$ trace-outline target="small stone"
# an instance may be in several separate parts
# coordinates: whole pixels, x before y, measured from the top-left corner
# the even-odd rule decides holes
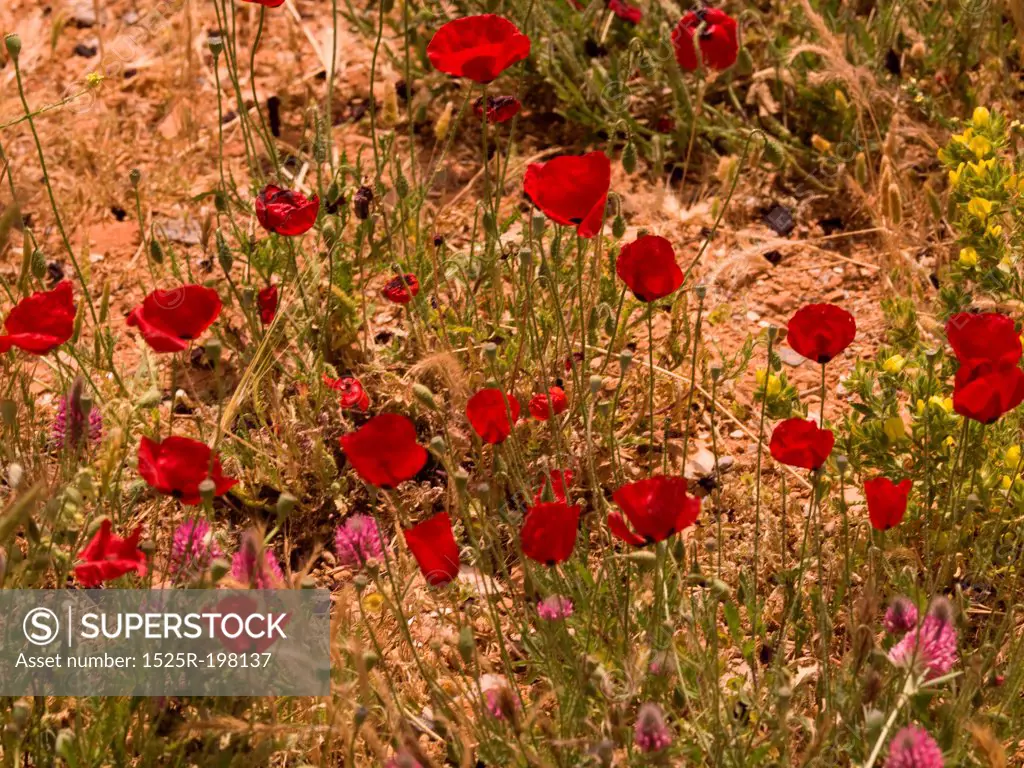
[[[751,310],[746,313],[746,318],[751,322],[756,322],[761,319],[759,314]]]
[[[724,473],[732,469],[735,464],[735,458],[731,456],[721,456],[718,461],[718,468],[719,472]]]
[[[795,227],[795,222],[789,209],[784,206],[777,204],[766,213],[763,218],[764,222],[774,231],[781,236],[787,236],[792,232]]]
[[[789,347],[783,347],[778,350],[778,356],[784,364],[794,367],[797,367],[803,364],[807,359]]]
[[[735,439],[740,439],[745,437],[745,433],[741,430],[737,429],[729,433],[729,437]]]
[[[74,55],[85,58],[91,58],[97,55],[98,50],[98,46],[84,43],[78,43],[73,50]]]
[[[94,6],[91,0],[75,0],[69,4],[69,23],[74,27],[80,29],[90,28],[96,25],[97,19]]]

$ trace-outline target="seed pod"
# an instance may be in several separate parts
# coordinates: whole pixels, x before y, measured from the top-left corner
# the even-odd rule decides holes
[[[891,183],[888,188],[887,192],[889,213],[891,221],[896,225],[901,224],[903,211],[902,204],[902,199],[899,187],[896,183]]]
[[[475,641],[471,627],[467,625],[460,629],[458,644],[459,653],[464,663],[468,665],[472,663],[473,658],[476,648]]]
[[[151,258],[155,263],[160,264],[163,262],[163,251],[158,241],[154,237],[150,241],[150,245],[149,249]]]
[[[20,37],[16,34],[10,34],[5,39],[6,48],[12,60],[17,62],[22,46]]]
[[[419,383],[414,383],[412,387],[413,393],[417,400],[432,410],[437,411],[438,407],[434,394],[429,388]]]
[[[612,230],[614,237],[621,238],[624,236],[626,228],[626,223],[621,215],[616,215],[613,221]]]

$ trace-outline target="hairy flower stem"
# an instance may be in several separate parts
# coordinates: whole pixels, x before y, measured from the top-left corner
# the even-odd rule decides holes
[[[760,634],[759,593],[760,546],[761,532],[761,502],[762,468],[764,449],[764,438],[767,402],[767,390],[768,378],[771,374],[773,346],[777,331],[772,326],[768,331],[767,336],[765,385],[761,405],[757,443],[757,449],[755,479],[755,494],[754,527],[752,608],[750,612],[751,630],[755,638]],[[756,682],[756,671],[754,673]],[[751,669],[756,670],[756,666]]]
[[[698,303],[698,309],[692,341],[693,348],[690,362],[691,366],[688,397],[684,414],[682,459],[685,465],[688,454],[688,446],[690,435],[690,419],[696,387],[695,387],[697,368],[697,364],[704,307],[704,301],[706,294],[703,286],[697,286]],[[715,463],[713,470],[717,478],[718,469],[717,455],[714,456]],[[712,415],[715,407],[712,404]],[[668,452],[666,447],[666,457]]]
[[[824,507],[823,501],[819,499],[815,521],[819,599],[819,634],[821,646],[822,674],[822,688],[825,700],[831,703],[830,690],[830,647],[827,628],[828,624],[827,603],[825,596],[826,582],[824,568],[822,533],[822,515]],[[823,362],[821,366],[819,429],[824,429],[824,416],[827,390],[826,383],[826,366]]]
[[[873,768],[874,765],[899,714],[916,692],[918,687],[914,675],[910,674],[907,679],[894,707],[882,728],[870,754],[863,768]]]
[[[648,351],[649,355],[648,388],[648,400],[650,420],[650,429],[648,463],[648,472],[651,473],[654,459],[655,427],[655,407],[654,402],[655,380],[653,329],[653,301],[647,307]]]

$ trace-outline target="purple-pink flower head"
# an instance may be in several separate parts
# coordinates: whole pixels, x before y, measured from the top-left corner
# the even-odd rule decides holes
[[[410,754],[403,750],[389,759],[384,768],[422,768],[422,765]]]
[[[172,575],[182,572],[191,574],[205,570],[212,560],[224,555],[214,537],[209,524],[203,519],[187,521],[178,526],[173,536],[169,570]]]
[[[572,601],[568,598],[561,595],[551,595],[538,602],[537,607],[538,614],[543,620],[552,621],[562,620],[573,615],[574,609]]]
[[[103,421],[100,411],[84,393],[84,380],[77,376],[66,395],[60,398],[52,427],[52,442],[57,449],[62,449],[66,446],[75,448],[86,442],[99,442],[103,433]]]
[[[349,517],[342,525],[337,528],[335,537],[336,553],[341,564],[358,569],[362,567],[369,559],[382,559],[385,545],[378,525],[375,519],[368,515],[359,514]]]
[[[514,721],[518,711],[519,703],[512,691],[507,686],[499,686],[486,689],[483,693],[485,706],[492,716],[499,720]]]
[[[943,598],[936,598],[931,604],[928,614],[920,626],[907,632],[904,636],[889,652],[889,658],[896,665],[923,673],[928,678],[934,678],[948,673],[956,663],[958,634],[954,625],[952,606]]]
[[[935,740],[930,736],[924,728],[916,725],[909,725],[898,732],[890,743],[888,757],[885,764],[885,768],[943,768],[944,763],[942,752]]]
[[[916,606],[908,597],[898,596],[892,601],[887,610],[883,622],[884,627],[889,634],[900,635],[915,628],[918,622],[918,611]]]
[[[247,532],[242,538],[240,549],[234,556],[232,562],[232,576],[238,581],[248,584],[251,588],[260,589],[272,589],[282,586],[284,579],[282,571],[273,554],[269,549],[264,549],[260,537],[251,532]]]
[[[640,707],[634,729],[634,741],[639,750],[646,753],[658,752],[668,747],[672,742],[672,736],[661,708],[655,703],[645,703]]]

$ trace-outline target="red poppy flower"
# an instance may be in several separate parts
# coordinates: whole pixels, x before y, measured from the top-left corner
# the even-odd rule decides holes
[[[622,0],[608,0],[607,6],[617,17],[633,24],[639,23],[642,18],[642,11],[639,7],[632,6]]]
[[[223,494],[239,482],[234,478],[224,475],[219,457],[203,442],[180,436],[171,436],[158,443],[143,435],[138,450],[138,471],[145,481],[158,492],[172,496],[189,505],[199,504],[201,500],[199,485],[208,478],[214,482],[216,497]]]
[[[269,8],[276,8],[282,6],[286,0],[245,0],[243,1],[263,6]]]
[[[358,475],[367,483],[384,488],[392,488],[414,477],[423,467],[427,460],[427,451],[416,442],[416,430],[412,422],[403,415],[389,413],[374,417],[356,431],[340,437],[341,447]]]
[[[507,397],[497,388],[488,388],[480,391],[468,400],[466,414],[472,427],[484,442],[491,444],[501,443],[510,436],[514,423],[519,419],[520,407],[518,400],[512,394]]]
[[[300,192],[280,188],[274,185],[268,185],[259,194],[255,202],[255,208],[258,221],[268,231],[284,236],[295,236],[303,234],[313,227],[316,221],[319,209],[319,199],[316,195],[308,199]]]
[[[647,302],[657,301],[676,291],[683,283],[684,275],[677,263],[672,245],[665,237],[645,235],[623,246],[616,262],[616,272],[639,300]]]
[[[949,318],[946,325],[947,338],[958,360],[962,363],[981,361],[1016,364],[1022,358],[1022,342],[1011,317],[997,313],[958,313]]]
[[[623,510],[630,526],[619,512],[608,513],[608,524],[613,535],[623,541],[636,547],[662,541],[690,526],[697,520],[700,510],[700,500],[687,494],[687,482],[685,478],[656,475],[650,478],[622,486],[613,495],[613,501]]]
[[[279,299],[278,289],[276,285],[271,285],[260,290],[257,295],[257,304],[260,316],[261,322],[266,325],[270,324],[274,319],[278,307]]]
[[[1003,415],[1024,402],[1024,373],[1016,363],[1009,362],[991,363],[987,361],[962,362],[954,380],[953,405],[958,414],[985,424],[994,423]]]
[[[8,335],[0,335],[0,355],[14,347],[35,355],[44,355],[69,340],[73,332],[76,309],[73,300],[71,283],[65,280],[60,282],[50,291],[36,292],[18,302],[8,315],[4,323]]]
[[[856,324],[852,314],[834,304],[809,304],[797,311],[789,321],[787,338],[790,346],[801,355],[822,364],[827,363],[844,350],[854,340],[856,333]]]
[[[454,537],[449,515],[446,511],[432,517],[403,532],[405,540],[427,582],[433,586],[441,586],[448,583],[456,577],[459,571],[459,549]]]
[[[493,81],[507,68],[527,58],[530,52],[530,39],[520,31],[516,25],[504,17],[492,14],[485,14],[456,19],[445,24],[436,32],[427,47],[428,58],[435,68],[454,77],[466,77],[478,83],[484,84]]]
[[[95,587],[133,571],[141,577],[147,573],[146,556],[137,546],[141,533],[141,526],[136,528],[128,538],[123,538],[113,534],[111,520],[103,520],[100,529],[82,551],[78,553],[79,564],[75,566],[75,576],[84,587]]]
[[[712,8],[686,12],[678,23],[672,34],[676,60],[684,71],[696,71],[700,65],[694,43],[694,37],[702,23],[704,27],[697,42],[700,50],[700,58],[704,66],[714,70],[726,70],[734,64],[738,56],[739,46],[736,21],[721,10]]]
[[[393,277],[385,286],[382,292],[385,298],[394,303],[401,304],[407,304],[417,295],[420,289],[419,283],[415,275],[411,273],[406,274]]]
[[[342,408],[353,408],[364,412],[369,408],[370,400],[361,383],[357,378],[349,376],[336,379],[323,375],[323,382],[330,388],[340,393],[340,404]]]
[[[199,285],[186,285],[172,290],[157,290],[149,294],[141,305],[135,308],[127,317],[127,325],[138,327],[147,344],[155,351],[167,353],[182,351],[212,325],[221,312],[222,303],[216,291]]]
[[[602,151],[595,151],[581,156],[561,155],[543,163],[529,165],[524,178],[524,192],[534,205],[556,223],[567,226],[576,226],[578,235],[588,239],[598,234],[602,225],[611,177],[610,161]]]
[[[566,561],[571,555],[575,545],[581,511],[580,506],[570,506],[564,500],[552,502],[542,502],[528,508],[520,534],[520,541],[524,555],[537,562],[550,566]]]
[[[779,423],[773,431],[769,446],[771,455],[779,462],[792,466],[813,470],[819,469],[825,462],[831,453],[835,440],[833,433],[829,430],[820,428],[813,421],[796,418],[790,418]]]
[[[877,477],[864,482],[864,490],[871,524],[876,530],[884,531],[894,527],[901,522],[905,514],[912,483],[911,479],[905,479],[898,483],[893,483],[890,479],[883,477]]]
[[[575,474],[570,470],[553,470],[547,475],[541,475],[540,480],[540,487],[534,497],[533,504],[537,505],[544,501],[543,497],[547,484],[550,483],[554,501],[567,501],[567,489],[572,483]]]
[[[559,415],[568,409],[568,402],[565,392],[561,387],[553,386],[549,388],[548,394],[539,393],[532,396],[528,404],[528,409],[533,417],[545,422],[551,415]]]
[[[521,111],[521,102],[513,96],[500,96],[492,97],[488,96],[487,100],[486,119],[488,123],[503,123],[511,119]],[[483,98],[481,97],[474,102],[474,114],[479,118],[484,118]]]

